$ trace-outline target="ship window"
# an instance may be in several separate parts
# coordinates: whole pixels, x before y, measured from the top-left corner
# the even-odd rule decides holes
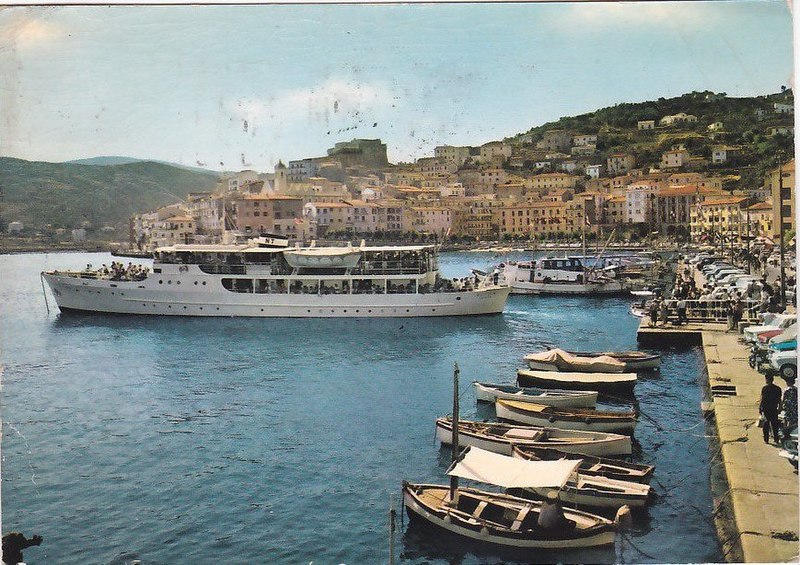
[[[169,280],[166,282],[171,285],[173,283],[171,282],[173,281]]]
[[[253,293],[253,283],[252,279],[222,278],[222,284],[225,289],[232,292],[245,293]]]
[[[158,280],[159,284],[163,284],[163,280],[159,280],[159,282]]]

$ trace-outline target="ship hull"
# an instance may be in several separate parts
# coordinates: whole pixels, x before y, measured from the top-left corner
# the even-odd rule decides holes
[[[508,286],[495,286],[464,292],[449,292],[394,294],[299,294],[279,293],[265,294],[230,292],[224,289],[219,279],[211,275],[196,275],[173,279],[152,275],[142,281],[117,281],[44,273],[43,277],[49,286],[61,311],[65,313],[75,312],[112,314],[209,317],[284,317],[307,318],[360,317],[428,317],[496,314],[502,312],[510,290]]]

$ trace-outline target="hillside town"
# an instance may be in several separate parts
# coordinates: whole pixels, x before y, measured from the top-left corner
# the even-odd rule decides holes
[[[654,120],[637,120],[628,133],[645,147],[647,155],[603,150],[611,145],[604,139],[620,133],[606,127],[593,134],[557,128],[473,147],[443,145],[435,147],[434,153],[409,164],[390,164],[386,145],[376,138],[337,143],[323,155],[277,163],[272,174],[246,170],[224,176],[213,191],[189,193],[187,200],[132,217],[130,224],[130,246],[145,250],[176,243],[218,243],[226,232],[249,238],[263,233],[278,234],[296,241],[363,237],[375,239],[478,242],[485,241],[562,241],[586,234],[591,239],[617,233],[617,237],[632,240],[655,234],[686,241],[718,243],[757,238],[778,239],[781,215],[786,230],[794,232],[794,159],[777,157],[773,167],[752,186],[742,186],[740,171],[751,169],[748,146],[724,144],[726,125],[718,119],[706,125],[701,117],[681,112]],[[770,114],[758,108],[754,118],[765,123],[763,136],[793,136],[793,105],[774,102]],[[658,163],[646,162],[662,139],[691,139],[692,143],[674,143],[660,153]],[[706,142],[705,151],[693,152],[698,136]]]

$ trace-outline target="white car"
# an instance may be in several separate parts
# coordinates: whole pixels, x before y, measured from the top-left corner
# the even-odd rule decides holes
[[[796,323],[797,319],[796,315],[792,314],[776,314],[769,313],[761,315],[765,324],[746,327],[743,331],[744,341],[752,343],[758,341],[758,336],[762,333],[778,329],[785,329],[790,327]]]
[[[772,352],[770,355],[770,365],[784,378],[796,378],[797,370],[797,349],[793,350]]]

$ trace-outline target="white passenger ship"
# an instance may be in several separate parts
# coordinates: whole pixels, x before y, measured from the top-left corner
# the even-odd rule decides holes
[[[563,257],[561,258],[544,258],[533,261],[521,262],[510,262],[499,265],[500,281],[511,286],[511,292],[515,294],[585,295],[592,296],[629,294],[624,280],[617,279],[618,273],[616,267],[596,268],[586,268],[579,257]]]
[[[498,282],[498,278],[476,275],[464,280],[453,281],[439,277],[437,250],[434,246],[367,247],[362,242],[360,247],[288,247],[288,239],[258,238],[241,245],[177,245],[156,249],[152,271],[135,275],[125,273],[114,275],[91,269],[79,272],[50,271],[41,274],[51,288],[61,312],[69,311],[134,314],[197,316],[300,317],[408,317],[495,314],[503,310],[510,288]]]

